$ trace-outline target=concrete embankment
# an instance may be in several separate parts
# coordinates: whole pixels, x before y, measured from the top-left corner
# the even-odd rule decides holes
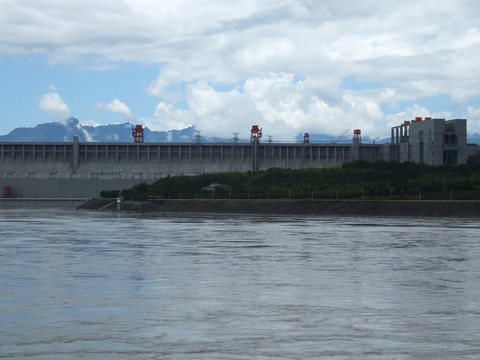
[[[79,209],[109,211],[117,211],[147,213],[176,213],[263,214],[288,215],[337,215],[360,216],[387,216],[438,217],[468,217],[475,218],[480,217],[480,201],[397,201],[393,200],[383,201],[314,200],[159,200],[139,202],[124,202],[118,203],[116,199],[93,199],[78,207]]]
[[[58,198],[60,199],[52,198],[0,198],[0,209],[23,209],[46,208],[54,208],[71,209],[75,209],[85,203],[89,199],[83,198]]]

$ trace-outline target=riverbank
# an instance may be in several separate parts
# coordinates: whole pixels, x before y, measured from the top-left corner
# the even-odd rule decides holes
[[[196,213],[263,214],[286,215],[337,215],[360,216],[401,216],[424,217],[457,217],[480,218],[480,201],[425,201],[421,200],[399,201],[395,200],[373,201],[341,200],[203,200],[157,200],[137,202],[126,201],[118,203],[116,199],[93,199],[81,205],[78,209],[102,211],[117,211],[147,213]]]
[[[89,199],[85,198],[0,198],[0,209],[26,209],[49,208],[75,209],[85,203]]]

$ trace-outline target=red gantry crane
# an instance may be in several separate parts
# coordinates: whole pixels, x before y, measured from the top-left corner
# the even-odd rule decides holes
[[[141,125],[136,125],[136,127],[134,128],[132,128],[132,134],[135,143],[143,143],[144,141],[144,135],[143,126]]]
[[[310,142],[309,137],[309,133],[304,133],[304,141],[302,141],[306,144],[308,144]]]
[[[257,126],[259,125],[252,125],[251,134],[251,143],[254,143],[254,141],[259,141],[262,136],[262,129]]]
[[[353,133],[354,133],[353,141],[357,140],[360,144],[362,143],[361,136],[361,129],[354,129]]]

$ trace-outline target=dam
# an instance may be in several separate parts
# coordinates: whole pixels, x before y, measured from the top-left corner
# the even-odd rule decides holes
[[[275,167],[296,169],[309,168],[337,167],[349,161],[360,159],[371,161],[382,159],[390,160],[391,144],[375,145],[356,142],[348,144],[276,143],[261,143],[257,141],[250,143],[150,143],[79,142],[76,136],[72,142],[38,143],[20,142],[0,143],[0,186],[10,185],[13,197],[36,198],[85,198],[98,197],[101,190],[121,190],[142,182],[151,183],[161,178],[179,175],[197,175],[206,173],[260,171]]]
[[[195,142],[189,143],[163,143],[143,142],[143,133],[137,134],[133,128],[135,142],[80,142],[76,136],[71,142],[0,142],[0,186],[4,187],[4,197],[23,198],[97,198],[102,190],[122,190],[143,182],[150,183],[165,177],[181,175],[199,175],[208,173],[262,171],[272,168],[288,168],[292,169],[338,167],[347,162],[356,160],[375,161],[380,160],[401,162],[410,161],[432,165],[449,164],[455,165],[465,163],[468,156],[478,153],[478,147],[468,148],[466,140],[466,119],[447,120],[417,117],[391,129],[391,142],[382,144],[362,144],[360,129],[355,129],[351,143],[310,143],[305,132],[305,141],[294,143],[260,142],[261,132],[257,125],[252,126],[251,143],[228,142],[210,143]]]

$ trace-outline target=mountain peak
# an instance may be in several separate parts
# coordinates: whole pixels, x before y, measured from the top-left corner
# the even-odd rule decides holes
[[[73,117],[69,117],[71,118],[66,119],[64,125],[67,126],[75,127],[79,125],[79,120]]]

